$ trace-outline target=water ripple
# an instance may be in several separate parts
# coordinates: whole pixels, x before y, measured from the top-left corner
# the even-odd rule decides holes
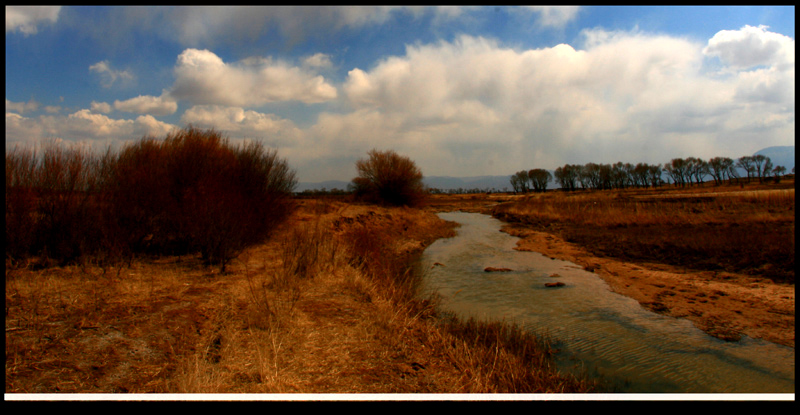
[[[745,337],[740,342],[730,343],[708,336],[686,320],[671,318],[650,312],[631,299],[612,292],[601,278],[569,262],[550,259],[537,253],[513,250],[517,239],[499,231],[501,222],[486,215],[461,212],[440,213],[444,219],[461,223],[457,237],[439,240],[427,249],[422,259],[427,268],[426,287],[441,294],[444,306],[461,315],[515,322],[535,333],[546,333],[562,351],[558,363],[565,370],[588,370],[616,383],[619,392],[648,393],[794,393],[794,349]],[[554,289],[543,286],[555,272],[566,286]],[[513,272],[489,273],[482,271],[488,266],[512,268]],[[431,267],[436,261],[445,267]]]

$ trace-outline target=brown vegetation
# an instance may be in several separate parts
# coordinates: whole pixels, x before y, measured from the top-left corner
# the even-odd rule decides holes
[[[630,261],[652,261],[695,269],[740,272],[764,276],[777,282],[794,283],[794,188],[772,189],[758,191],[689,193],[681,192],[638,190],[576,193],[556,192],[543,197],[528,197],[508,205],[498,206],[494,211],[494,216],[509,222],[520,222],[536,228],[552,230],[568,241],[585,247],[595,255],[608,256]]]
[[[25,266],[6,267],[6,393],[426,393],[583,392],[592,390],[591,384],[558,374],[552,367],[548,345],[507,324],[464,322],[437,313],[435,301],[414,296],[418,273],[410,272],[407,261],[435,239],[451,235],[453,226],[428,212],[404,208],[384,208],[328,199],[301,199],[299,209],[264,243],[248,247],[230,263],[224,275],[204,264],[200,255],[136,257],[129,264],[109,265],[57,266],[37,271]]]
[[[497,205],[492,213],[510,224],[504,230],[523,239],[518,243],[519,249],[533,250],[550,256],[575,262],[603,277],[616,291],[634,298],[650,309],[694,321],[697,326],[720,338],[736,341],[742,333],[794,347],[794,179],[786,179],[777,184],[755,184],[744,186],[699,186],[691,188],[662,187],[657,190],[627,190],[580,192],[559,192],[519,197],[516,201]]]
[[[80,147],[67,147],[54,142],[45,143],[42,149],[15,148],[6,152],[6,258],[15,261],[24,261],[35,258],[64,265],[88,261],[113,262],[139,254],[188,254],[200,252],[207,263],[220,265],[223,270],[228,262],[246,247],[264,240],[276,226],[288,216],[293,207],[292,191],[296,183],[293,172],[274,150],[267,150],[257,142],[235,148],[218,131],[188,128],[172,132],[163,139],[145,138],[126,147],[119,154],[108,151],[102,156],[93,155]]]
[[[368,154],[368,158],[356,161],[356,167],[359,175],[351,181],[354,194],[358,199],[373,203],[380,203],[392,206],[404,206],[417,207],[423,204],[428,194],[422,182],[423,177],[422,173],[415,163],[406,156],[402,156],[391,150],[385,151],[371,150]]]

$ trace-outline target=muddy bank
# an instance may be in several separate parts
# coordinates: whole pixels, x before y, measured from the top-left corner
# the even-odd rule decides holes
[[[774,283],[766,278],[727,272],[697,271],[656,263],[633,263],[594,255],[578,245],[567,242],[555,234],[534,230],[517,223],[505,225],[502,231],[521,238],[515,249],[538,252],[550,257],[573,262],[597,274],[607,282],[614,291],[637,300],[643,306],[659,313],[692,321],[697,327],[711,335],[725,340],[734,341],[745,335],[792,347],[795,342],[795,294],[793,285]]]

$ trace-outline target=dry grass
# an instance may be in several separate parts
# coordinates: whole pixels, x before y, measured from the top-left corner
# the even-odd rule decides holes
[[[658,262],[706,270],[723,270],[763,275],[776,281],[794,283],[794,182],[785,180],[778,189],[771,185],[743,189],[738,187],[674,189],[666,188],[659,191],[600,191],[571,193],[557,192],[535,195],[495,207],[494,215],[509,222],[521,222],[534,228],[557,233],[567,241],[579,244],[595,254],[635,261]]]
[[[24,266],[6,267],[6,393],[461,393],[589,391],[590,383],[559,375],[548,366],[549,348],[532,337],[499,324],[478,324],[439,318],[434,302],[414,297],[416,273],[408,272],[407,261],[436,238],[452,235],[452,226],[427,211],[355,205],[334,199],[300,200],[300,209],[266,243],[249,248],[231,262],[224,275],[204,264],[200,255],[134,259],[129,266],[103,268],[93,264],[35,270]]]

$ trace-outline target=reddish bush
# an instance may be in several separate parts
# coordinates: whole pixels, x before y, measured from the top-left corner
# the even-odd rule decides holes
[[[134,250],[164,253],[200,252],[206,262],[225,266],[240,250],[267,237],[273,229],[291,213],[293,207],[292,190],[296,184],[295,175],[284,160],[278,159],[276,150],[265,150],[261,144],[253,143],[240,147],[234,147],[215,130],[202,131],[191,127],[166,136],[166,140],[145,139],[125,149],[118,159],[113,181],[114,203],[122,233]]]
[[[115,154],[109,150],[104,156],[96,156],[76,147],[66,148],[52,141],[40,152],[16,149],[6,152],[6,254],[10,259],[39,254],[65,263],[90,254],[114,260],[138,252],[161,254],[179,254],[200,252],[207,263],[225,266],[242,248],[265,239],[279,223],[288,217],[294,205],[291,195],[296,182],[294,173],[274,150],[267,150],[257,142],[235,148],[216,131],[190,128],[171,133],[164,139],[144,138]]]
[[[416,164],[407,157],[398,155],[395,151],[383,151],[371,150],[367,159],[361,159],[356,162],[356,166],[359,176],[353,179],[351,187],[356,197],[369,202],[386,204],[396,206],[418,206],[423,203],[428,193],[422,181],[423,176]]]
[[[35,150],[16,148],[6,154],[6,256],[12,258],[20,258],[30,254],[39,254],[63,263],[73,260],[89,252],[97,250],[99,246],[97,235],[100,214],[94,203],[94,194],[98,188],[97,171],[99,159],[80,147],[66,147],[54,141],[44,142],[39,153]]]

